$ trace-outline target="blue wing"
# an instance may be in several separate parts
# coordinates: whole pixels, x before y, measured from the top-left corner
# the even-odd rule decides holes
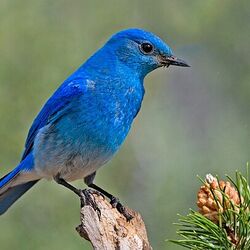
[[[22,160],[29,154],[33,147],[35,137],[40,129],[48,124],[58,113],[62,114],[64,109],[67,109],[68,104],[83,94],[85,89],[85,80],[82,78],[76,78],[73,80],[66,80],[51,97],[46,103],[34,121],[29,131],[25,144],[25,148],[24,152],[22,156]]]

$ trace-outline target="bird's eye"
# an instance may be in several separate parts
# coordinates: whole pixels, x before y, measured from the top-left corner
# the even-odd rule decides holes
[[[142,52],[146,54],[149,54],[153,52],[154,48],[152,44],[148,43],[142,43],[140,47]]]

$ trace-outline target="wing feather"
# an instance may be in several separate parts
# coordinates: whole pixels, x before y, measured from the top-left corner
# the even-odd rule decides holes
[[[28,154],[32,150],[35,138],[39,130],[48,124],[58,113],[64,111],[71,102],[80,96],[84,94],[85,86],[85,80],[81,78],[78,78],[71,81],[65,81],[52,96],[48,100],[45,104],[40,112],[33,122],[28,134],[25,144],[25,149],[22,156],[22,161]]]

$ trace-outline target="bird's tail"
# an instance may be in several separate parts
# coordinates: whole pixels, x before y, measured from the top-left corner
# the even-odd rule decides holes
[[[0,215],[7,211],[8,208],[20,197],[27,191],[35,184],[36,184],[39,179],[35,174],[33,170],[34,163],[32,154],[29,154],[18,166],[9,173],[0,179]]]

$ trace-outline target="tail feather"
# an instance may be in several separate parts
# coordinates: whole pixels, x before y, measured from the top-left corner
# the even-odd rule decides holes
[[[9,173],[0,179],[0,215],[4,213],[12,204],[28,190],[39,180],[39,178],[34,172],[32,169],[33,167],[33,157],[31,153],[18,165],[18,166]]]
[[[10,181],[11,183],[20,172],[22,169],[22,164],[19,164],[18,166],[9,173],[4,176],[0,179],[0,195],[1,193],[1,189],[6,186]]]
[[[37,180],[33,180],[35,181],[32,181],[22,184],[12,187],[11,187],[4,192],[4,193],[0,195],[0,215],[1,215],[6,212],[9,207],[16,201],[27,191],[35,184],[39,181]]]

